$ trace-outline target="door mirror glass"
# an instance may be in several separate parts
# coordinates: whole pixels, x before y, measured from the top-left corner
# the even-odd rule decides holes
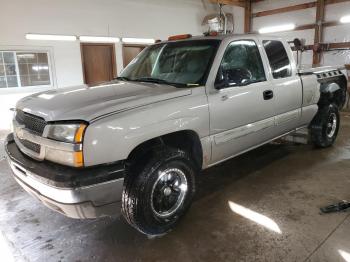
[[[224,55],[216,78],[215,85],[215,89],[220,89],[228,87],[248,85],[249,84],[262,81],[266,81],[265,73],[262,62],[259,50],[256,44],[253,40],[238,40],[230,43],[227,48]]]

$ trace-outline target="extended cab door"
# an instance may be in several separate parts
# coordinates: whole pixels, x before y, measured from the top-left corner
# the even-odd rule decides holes
[[[269,65],[269,80],[274,88],[274,95],[275,127],[273,131],[275,136],[281,135],[298,127],[300,122],[302,101],[302,85],[300,77],[297,74],[296,66],[294,60],[291,50],[287,43],[275,39],[263,38],[262,42]]]
[[[227,159],[250,148],[258,145],[271,138],[271,130],[274,126],[274,90],[272,85],[268,82],[265,74],[266,68],[263,64],[257,42],[253,39],[237,40],[229,42],[225,47],[224,43],[218,53],[218,57],[223,52],[222,60],[214,64],[211,78],[216,78],[209,83],[207,92],[208,96],[210,115],[210,132],[212,143],[212,155],[211,164]]]

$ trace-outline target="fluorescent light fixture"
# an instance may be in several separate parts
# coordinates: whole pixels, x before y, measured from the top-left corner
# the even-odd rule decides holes
[[[138,38],[122,38],[122,42],[126,43],[135,44],[151,44],[155,43],[155,39]]]
[[[293,30],[295,29],[295,25],[293,24],[286,24],[284,25],[280,25],[276,26],[266,27],[259,29],[259,33],[261,34],[270,33],[286,31]]]
[[[343,23],[350,23],[350,15],[345,16],[341,17],[340,22]]]
[[[58,41],[76,41],[77,39],[77,37],[76,36],[64,35],[54,35],[36,34],[26,34],[26,39],[31,40],[41,40]]]
[[[108,37],[92,36],[80,36],[79,39],[80,41],[85,42],[105,42],[112,43],[119,42],[120,40],[119,38],[113,37]]]

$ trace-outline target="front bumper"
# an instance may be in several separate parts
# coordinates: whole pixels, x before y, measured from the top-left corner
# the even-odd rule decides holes
[[[50,208],[69,217],[76,218],[93,218],[120,214],[122,191],[125,171],[124,164],[120,162],[114,164],[80,169],[63,166],[46,161],[42,162],[36,161],[23,154],[18,148],[11,133],[7,138],[5,142],[5,149],[8,161],[13,173],[15,179],[25,190],[38,199],[44,204]]]

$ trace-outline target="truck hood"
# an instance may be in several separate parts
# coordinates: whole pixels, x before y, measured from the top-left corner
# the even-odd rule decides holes
[[[117,83],[90,87],[85,86],[80,86],[65,88],[60,88],[53,90],[42,92],[28,96],[20,100],[17,104],[17,109],[20,109],[28,113],[42,117],[47,121],[74,120],[80,120],[91,121],[107,114],[120,112],[162,101],[172,99],[183,96],[191,95],[191,89],[187,88],[177,88],[172,86],[148,83],[115,82]]]

